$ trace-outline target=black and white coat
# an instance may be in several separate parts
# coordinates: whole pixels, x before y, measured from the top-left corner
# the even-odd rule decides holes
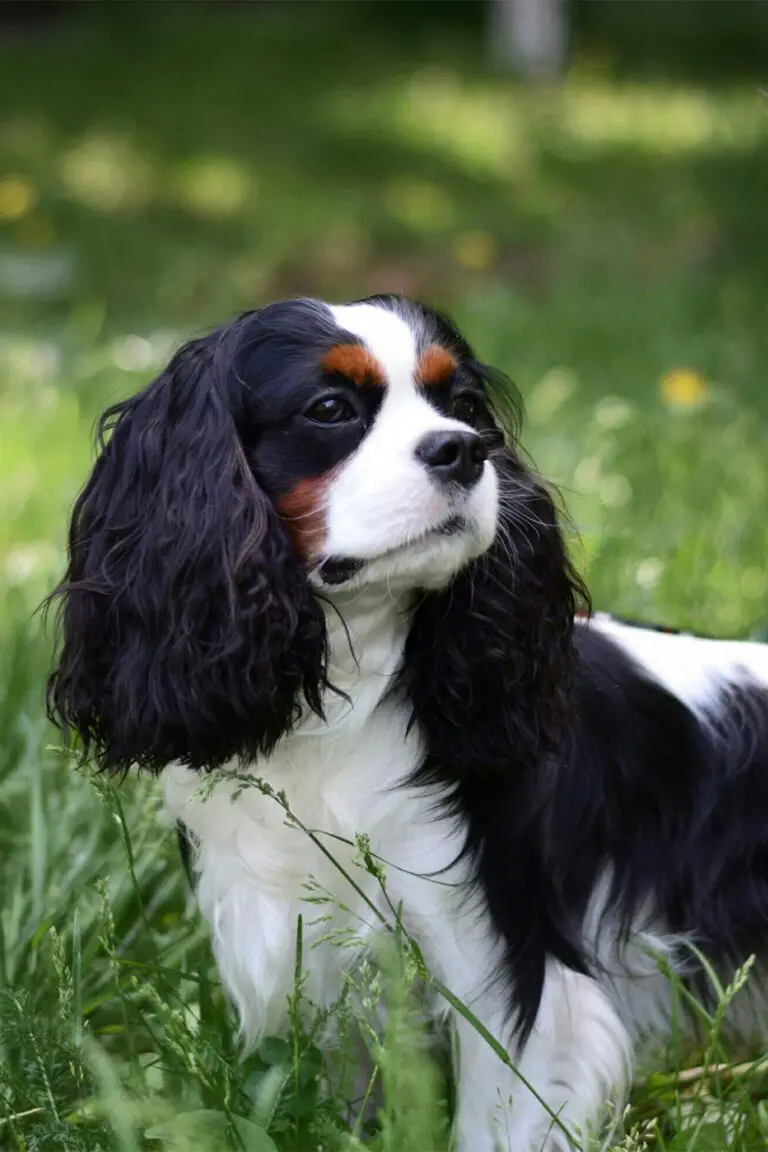
[[[73,513],[68,574],[60,589],[63,642],[49,686],[50,712],[104,768],[162,770],[168,811],[188,834],[200,907],[210,926],[218,965],[249,1045],[283,1028],[293,981],[297,918],[303,915],[305,945],[350,928],[355,944],[318,943],[307,970],[307,997],[329,1006],[378,930],[368,901],[389,918],[394,904],[433,972],[502,1043],[563,1126],[458,1013],[457,1148],[462,1152],[568,1148],[563,1128],[586,1133],[602,1122],[609,1099],[622,1099],[641,1034],[669,1029],[670,994],[653,953],[680,970],[691,968],[690,940],[726,971],[763,947],[768,917],[768,648],[637,629],[606,618],[574,619],[582,588],[568,565],[551,497],[517,452],[510,386],[482,362],[447,319],[413,301],[380,296],[344,307],[294,300],[251,313],[181,350],[157,381],[104,416],[99,458]],[[230,763],[285,794],[291,809],[348,871],[362,832],[385,870],[387,898],[375,876],[355,869],[365,900],[268,794],[224,779],[201,800],[201,774]],[[314,923],[305,900],[308,877],[336,898],[331,922]],[[749,1000],[735,1025],[746,1033],[766,1031]]]

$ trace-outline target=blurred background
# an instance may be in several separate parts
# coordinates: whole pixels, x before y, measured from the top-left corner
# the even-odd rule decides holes
[[[67,512],[91,465],[93,421],[104,406],[143,387],[181,340],[271,299],[306,293],[337,300],[397,290],[451,310],[482,358],[505,370],[526,397],[523,443],[537,466],[557,484],[570,515],[568,541],[600,608],[718,635],[766,636],[768,532],[768,4],[720,0],[472,0],[77,3],[0,3],[0,1147],[102,1149],[136,1148],[121,1097],[247,1112],[270,1061],[236,1063],[232,1027],[213,972],[206,936],[186,907],[187,885],[152,789],[93,785],[67,768],[42,711],[50,642],[35,608],[63,570]],[[311,1104],[278,1105],[269,1124],[279,1147],[304,1147],[296,1134],[318,1108],[316,1064],[303,1085]],[[104,1121],[81,1101],[108,1088],[113,1103]],[[115,1060],[112,1072],[78,1039],[87,1033]]]
[[[602,606],[715,631],[744,631],[762,617],[764,594],[768,313],[768,97],[768,5],[762,3],[570,0],[306,1],[73,4],[52,0],[0,5],[0,420],[3,515],[0,524],[0,596],[29,605],[60,568],[66,512],[90,462],[92,423],[98,409],[144,384],[177,342],[243,309],[296,293],[339,300],[385,289],[409,293],[452,310],[482,356],[507,371],[528,399],[527,445],[537,465],[559,484],[579,534],[572,541]]]

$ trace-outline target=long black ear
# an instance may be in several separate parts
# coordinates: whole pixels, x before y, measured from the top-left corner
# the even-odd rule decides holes
[[[510,1013],[520,1044],[533,1028],[543,990],[548,956],[579,972],[587,972],[580,936],[547,854],[549,797],[552,785],[552,754],[561,748],[569,716],[569,688],[575,668],[574,615],[578,599],[588,604],[587,594],[568,563],[554,504],[544,484],[518,459],[513,442],[493,433],[490,453],[500,484],[500,519],[496,538],[488,553],[460,573],[446,590],[425,595],[416,609],[406,647],[404,679],[428,753],[415,778],[426,785],[438,784],[442,806],[460,818],[465,834],[463,849],[504,945],[507,974],[511,986]],[[516,423],[511,386],[498,376],[495,408]]]
[[[236,427],[232,398],[240,384],[227,341],[213,336],[182,348],[162,374],[140,394],[106,411],[99,424],[99,458],[72,514],[67,576],[53,595],[61,598],[59,617],[62,645],[48,685],[48,715],[69,734],[78,734],[85,755],[93,754],[103,768],[125,770],[133,764],[157,771],[173,759],[207,770],[233,757],[252,758],[268,752],[297,719],[304,701],[320,714],[327,656],[325,622],[275,509],[252,475]]]
[[[499,477],[501,510],[497,535],[488,553],[460,573],[447,589],[425,595],[416,609],[406,648],[405,677],[416,720],[425,734],[430,753],[459,780],[478,771],[532,767],[558,745],[568,711],[568,697],[574,662],[573,631],[576,600],[587,595],[568,562],[552,499],[543,484],[518,459],[512,447],[503,444],[500,437],[490,456]]]

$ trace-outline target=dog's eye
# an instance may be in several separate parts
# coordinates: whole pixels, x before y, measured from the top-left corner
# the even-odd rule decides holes
[[[342,397],[334,396],[327,396],[311,405],[304,414],[312,421],[323,424],[338,424],[357,419],[357,413],[351,403]]]
[[[473,392],[462,392],[454,396],[451,403],[451,415],[456,419],[466,424],[473,425],[478,419],[481,413],[481,401]]]

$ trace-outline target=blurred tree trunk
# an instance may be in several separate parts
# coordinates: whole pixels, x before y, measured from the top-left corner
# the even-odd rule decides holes
[[[544,78],[559,75],[562,71],[566,60],[568,36],[565,0],[490,0],[490,18],[491,52],[505,67],[512,68],[527,76]]]

